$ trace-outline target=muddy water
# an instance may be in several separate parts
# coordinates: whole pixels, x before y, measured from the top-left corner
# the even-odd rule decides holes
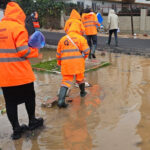
[[[150,148],[150,74],[150,59],[142,57],[108,53],[104,56],[101,56],[98,52],[97,57],[103,61],[110,61],[112,65],[87,74],[86,75],[86,80],[94,86],[87,88],[88,95],[84,98],[80,98],[78,89],[74,87],[72,90],[74,99],[67,109],[58,109],[57,107],[51,108],[44,108],[40,107],[41,103],[44,99],[54,97],[57,93],[61,80],[61,76],[52,74],[35,72],[37,79],[35,83],[35,88],[37,96],[37,105],[36,112],[37,116],[42,116],[45,120],[45,127],[33,132],[27,132],[19,141],[13,141],[9,138],[12,131],[11,127],[7,119],[6,114],[0,116],[0,147],[3,150],[149,150]],[[20,123],[28,123],[27,115],[25,110],[24,105],[19,105],[19,119]],[[44,58],[48,60],[52,58],[55,54],[55,51],[53,54],[45,51]],[[0,107],[4,106],[3,98],[0,91]]]

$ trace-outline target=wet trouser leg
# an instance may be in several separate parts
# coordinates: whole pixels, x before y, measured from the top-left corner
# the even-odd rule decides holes
[[[31,84],[30,87],[30,89],[28,89],[29,94],[30,93],[26,100],[25,99],[25,104],[29,120],[29,129],[32,130],[33,130],[43,125],[44,120],[42,119],[44,118],[36,118],[35,115],[35,105],[36,107],[35,99],[35,95],[34,84]]]
[[[117,29],[114,29],[115,42],[116,46],[118,46],[118,40],[117,33]]]
[[[90,35],[88,35],[86,36],[88,44],[90,48],[89,59],[91,59],[91,54],[92,48],[92,44],[91,39],[92,41],[92,36]]]
[[[97,35],[92,35],[92,38],[93,44],[91,53],[94,59],[95,57],[96,59],[95,52],[97,45]]]
[[[26,100],[25,103],[26,108],[29,119],[30,120],[34,118],[35,118],[35,96],[34,96],[31,98]]]
[[[67,87],[67,88],[71,87],[74,77],[74,75],[62,75],[62,79],[61,86]]]
[[[18,127],[19,127],[18,114],[17,104],[15,103],[11,103],[7,102],[7,99],[6,102],[6,106],[7,116],[13,128],[14,129]]]
[[[112,36],[113,30],[109,30],[109,36],[108,40],[108,44],[109,46],[111,42],[111,38]]]
[[[85,84],[84,77],[84,73],[80,73],[82,74],[77,74],[76,77],[76,81],[79,85],[80,91],[80,96],[83,97],[88,93],[85,91]]]
[[[10,90],[7,88],[2,88],[4,97],[5,99],[6,108],[7,116],[13,128],[13,129],[19,126],[18,115],[17,105],[18,105],[16,101],[11,95]]]

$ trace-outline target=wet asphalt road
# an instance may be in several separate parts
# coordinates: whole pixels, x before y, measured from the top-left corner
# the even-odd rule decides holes
[[[150,57],[150,40],[148,39],[140,39],[124,38],[119,38],[119,45],[120,46],[116,47],[115,46],[114,38],[112,38],[111,46],[107,46],[106,44],[108,37],[104,37],[98,36],[98,45],[97,50],[102,51],[107,51],[117,53],[122,53],[132,55],[139,55],[143,56]],[[46,39],[46,43],[50,45],[57,45],[57,44],[61,37],[65,35],[64,33],[51,32],[47,32],[43,31],[44,36],[45,34]]]

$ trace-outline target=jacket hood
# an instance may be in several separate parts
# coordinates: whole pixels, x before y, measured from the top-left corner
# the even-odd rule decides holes
[[[80,20],[81,18],[80,14],[74,9],[73,9],[70,15],[70,19],[76,19]]]
[[[75,22],[72,22],[71,26],[69,28],[68,33],[73,32],[80,34],[81,34],[81,31],[79,27],[78,26],[78,22],[74,21]]]
[[[115,12],[112,8],[110,11],[109,9],[109,16],[111,14],[115,14]]]
[[[24,12],[19,5],[15,2],[9,2],[7,5],[6,10],[5,8],[4,19],[3,17],[2,21],[5,20],[15,21],[19,23],[19,24],[23,24],[24,26],[25,22],[24,24],[26,17],[26,16]]]
[[[83,18],[87,18],[87,19],[94,15],[94,13],[92,12],[88,13],[84,13],[83,15]]]

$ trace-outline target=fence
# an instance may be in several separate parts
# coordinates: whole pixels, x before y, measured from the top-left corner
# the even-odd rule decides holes
[[[143,33],[143,34],[145,33],[150,34],[150,16],[148,16],[147,12],[149,11],[146,9],[141,9],[140,14],[137,16],[133,16],[133,21],[134,33]],[[125,16],[125,15],[123,16],[119,15],[119,24],[120,32],[123,33],[131,33],[132,30],[131,25],[131,16]],[[64,16],[66,15],[62,14],[61,21],[61,26],[63,29],[66,20],[67,20],[69,16]],[[107,16],[104,15],[103,18],[103,24],[106,29],[107,26]]]

